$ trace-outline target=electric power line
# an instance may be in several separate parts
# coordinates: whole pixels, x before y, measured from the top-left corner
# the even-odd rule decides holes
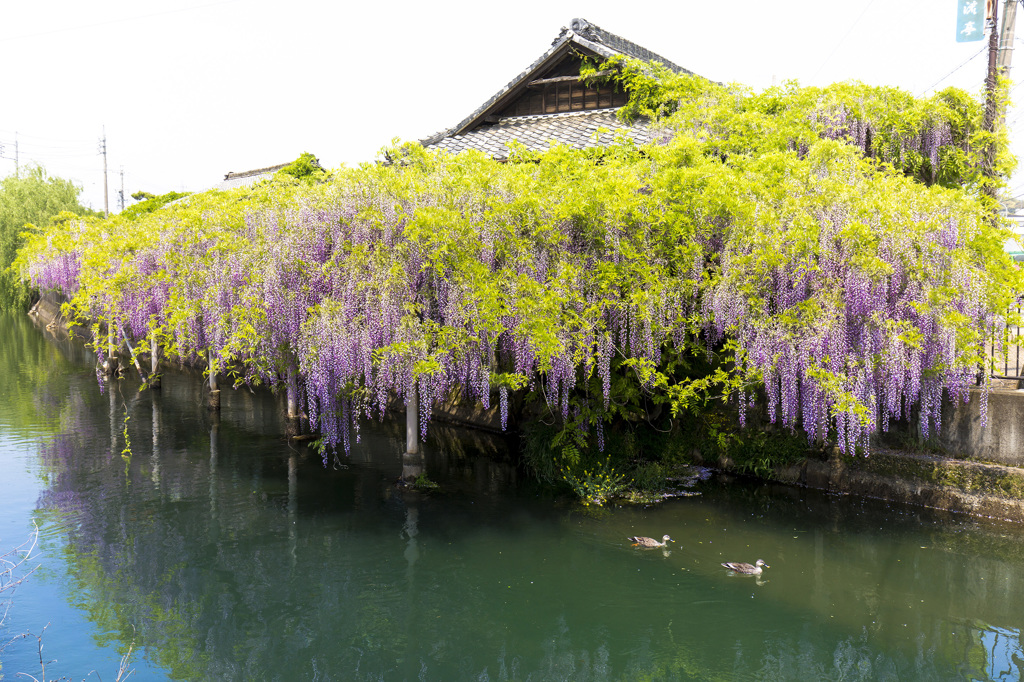
[[[835,54],[844,41],[849,37],[853,30],[868,10],[873,5],[875,0],[871,0],[864,8],[856,20],[852,23],[844,36],[835,45],[832,51],[827,58],[820,63],[818,69],[811,78],[816,78],[816,77]]]
[[[978,52],[947,74],[941,78],[932,85],[921,92],[922,96],[926,92],[934,89],[938,85],[947,79],[961,69],[968,65],[972,61],[982,54],[987,50],[987,45],[981,48]]]

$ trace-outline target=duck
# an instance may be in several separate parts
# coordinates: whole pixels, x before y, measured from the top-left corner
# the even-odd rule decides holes
[[[753,566],[749,563],[735,562],[727,562],[720,564],[724,567],[736,573],[747,575],[753,575],[758,576],[762,574],[764,568],[771,568],[762,559],[758,559]]]
[[[667,533],[660,542],[653,538],[642,536],[635,536],[627,538],[635,546],[650,548],[665,547],[668,542],[674,542]]]

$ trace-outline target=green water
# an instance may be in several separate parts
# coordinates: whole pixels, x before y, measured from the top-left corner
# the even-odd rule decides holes
[[[515,444],[470,431],[436,428],[427,444],[427,475],[441,487],[428,494],[403,494],[392,485],[401,472],[404,424],[366,424],[351,458],[325,468],[316,452],[283,439],[279,398],[246,390],[226,391],[219,419],[204,409],[200,375],[168,371],[162,391],[139,391],[131,379],[100,388],[87,350],[37,330],[23,318],[3,317],[0,331],[0,550],[29,535],[33,519],[41,528],[40,568],[14,595],[2,642],[21,632],[43,633],[49,675],[82,679],[93,669],[112,680],[119,656],[133,642],[134,680],[1017,680],[1024,668],[1024,534],[1020,527],[713,476],[696,488],[701,493],[648,508],[580,509],[539,489],[515,465]],[[0,656],[0,675],[39,673],[37,639],[16,640]],[[719,563],[761,559],[770,565],[761,579],[730,575]],[[634,549],[626,536],[668,534],[676,540],[667,551]]]

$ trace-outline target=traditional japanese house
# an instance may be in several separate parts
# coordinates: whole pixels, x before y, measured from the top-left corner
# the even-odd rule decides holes
[[[639,144],[649,141],[649,132],[645,121],[626,124],[616,119],[616,111],[627,102],[628,93],[612,85],[586,86],[578,77],[584,58],[599,61],[617,55],[658,62],[675,72],[692,73],[661,56],[577,17],[568,28],[563,28],[548,50],[528,68],[457,125],[421,141],[425,148],[456,153],[469,149],[481,150],[500,160],[506,160],[510,152],[508,143],[515,140],[532,150],[547,150],[553,141],[581,149],[608,145],[619,135],[625,135]],[[598,135],[598,129],[608,130]]]

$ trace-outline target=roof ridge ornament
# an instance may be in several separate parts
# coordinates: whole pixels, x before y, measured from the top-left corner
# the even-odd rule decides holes
[[[592,41],[600,43],[604,42],[601,37],[601,29],[583,18],[574,18],[570,25],[572,31],[578,35]]]

